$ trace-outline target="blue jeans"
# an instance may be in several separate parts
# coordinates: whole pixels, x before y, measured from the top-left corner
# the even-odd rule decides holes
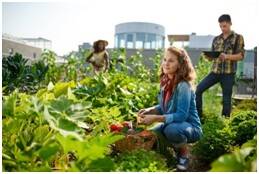
[[[165,141],[166,139],[166,143],[173,144],[181,144],[192,143],[198,141],[201,137],[202,133],[200,129],[193,126],[190,123],[186,122],[177,123],[179,122],[174,122],[169,124],[159,123],[153,128],[151,129],[159,136],[157,137],[161,137],[162,136]]]
[[[231,103],[232,89],[234,84],[235,78],[235,73],[227,74],[217,74],[212,72],[202,80],[198,85],[196,91],[196,105],[200,118],[202,115],[202,94],[208,89],[217,83],[220,82],[221,88],[222,88],[223,98],[223,104],[222,115],[229,116],[230,116],[231,110]]]

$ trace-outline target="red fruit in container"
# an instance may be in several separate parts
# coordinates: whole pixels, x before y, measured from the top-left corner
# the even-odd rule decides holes
[[[117,130],[120,131],[123,129],[123,126],[119,125],[117,125]]]
[[[112,124],[111,126],[110,124],[110,131],[113,132],[118,132],[122,130],[120,129],[124,128],[120,125],[116,124]]]
[[[116,131],[118,129],[117,125],[113,124],[109,126],[111,127],[110,128],[111,132]]]

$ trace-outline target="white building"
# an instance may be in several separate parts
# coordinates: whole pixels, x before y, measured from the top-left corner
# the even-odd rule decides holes
[[[125,23],[122,23],[115,26],[115,48],[137,49],[155,49],[164,48],[165,42],[165,28],[161,25],[152,23],[140,22],[129,22]]]
[[[40,37],[36,38],[22,38],[23,42],[24,41],[29,45],[43,49],[47,49],[51,50],[52,48],[52,42],[50,40],[43,38]]]
[[[212,47],[212,43],[215,36],[211,35],[200,35],[192,34],[191,36],[190,34],[189,41],[189,46],[188,46],[189,48],[200,49],[200,48],[209,49]]]
[[[168,35],[168,40],[170,43],[170,45],[174,45],[175,46],[180,43],[182,46],[183,47],[187,46],[188,48],[195,49],[211,49],[212,43],[215,36],[211,35],[196,35],[196,33],[193,33],[189,35],[183,34],[185,35]]]
[[[7,56],[12,55],[16,53],[19,53],[23,55],[23,56],[31,61],[34,61],[41,57],[42,52],[42,49],[34,46],[28,45],[25,41],[20,38],[7,34],[3,34],[2,37],[2,56]]]

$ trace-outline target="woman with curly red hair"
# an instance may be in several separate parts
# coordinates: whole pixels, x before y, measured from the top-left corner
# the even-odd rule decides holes
[[[138,119],[140,123],[148,125],[156,122],[160,122],[153,129],[161,138],[161,136],[170,144],[172,144],[176,152],[178,161],[177,168],[180,170],[186,170],[188,166],[188,154],[187,143],[192,143],[199,140],[202,134],[201,124],[196,107],[195,98],[195,94],[193,88],[194,82],[196,75],[190,59],[186,51],[175,47],[169,47],[166,51],[161,65],[160,86],[160,92],[158,96],[158,105],[148,108],[139,110]]]

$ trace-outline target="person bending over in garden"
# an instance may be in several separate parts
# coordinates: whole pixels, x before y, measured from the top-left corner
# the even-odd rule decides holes
[[[219,82],[221,86],[223,95],[223,104],[222,115],[229,117],[231,113],[231,103],[232,89],[234,84],[236,69],[237,71],[237,61],[242,60],[244,57],[245,50],[244,49],[244,40],[242,35],[238,34],[231,30],[231,26],[232,24],[230,15],[225,14],[220,16],[218,20],[222,33],[214,38],[212,45],[212,51],[218,51],[222,52],[218,58],[213,60],[212,70],[198,85],[196,91],[196,96],[197,109],[200,117],[202,117],[202,94],[208,89]],[[212,61],[211,58],[205,56],[208,60]]]
[[[86,58],[86,62],[91,63],[93,65],[94,69],[94,73],[96,74],[100,72],[106,72],[109,68],[109,57],[108,53],[105,48],[108,44],[108,42],[104,40],[97,40],[99,41],[95,41],[93,45],[93,52]]]
[[[158,122],[152,130],[160,137],[161,137],[165,140],[166,144],[172,145],[177,155],[178,162],[177,167],[180,170],[186,170],[189,162],[188,155],[187,143],[192,143],[198,141],[202,135],[201,124],[196,107],[195,98],[195,94],[193,88],[193,82],[196,76],[193,66],[189,57],[185,50],[181,50],[175,47],[169,47],[166,51],[161,65],[160,86],[160,92],[158,96],[158,100],[159,104],[150,108],[142,109],[138,112],[138,119],[139,123],[149,125],[155,122]]]

